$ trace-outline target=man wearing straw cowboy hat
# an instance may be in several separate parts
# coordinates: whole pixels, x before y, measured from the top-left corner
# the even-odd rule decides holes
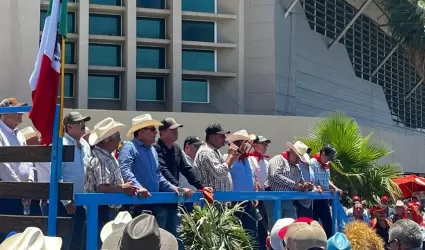
[[[142,197],[147,197],[151,196],[150,192],[174,192],[179,195],[179,189],[164,178],[159,169],[158,155],[155,149],[152,145],[155,143],[155,139],[158,132],[156,127],[163,125],[160,121],[154,120],[150,114],[143,114],[132,119],[132,126],[127,133],[127,137],[133,139],[125,143],[122,148],[119,155],[118,160],[122,175],[125,182],[130,182],[138,189],[136,194]],[[158,207],[154,205],[140,205],[130,208],[127,206],[123,206],[123,209],[131,209],[134,215],[138,215],[144,210],[150,210],[155,215],[157,215]]]
[[[298,141],[293,144],[290,142],[285,143],[290,149],[272,158],[269,162],[269,170],[265,186],[267,191],[300,191],[313,190],[313,184],[304,181],[301,171],[297,165],[300,162],[307,162],[308,158],[307,151],[309,147],[300,141]],[[281,218],[291,218],[296,219],[297,217],[296,209],[292,200],[282,201],[282,214]],[[270,228],[276,222],[273,215],[273,206],[272,202],[267,202],[267,211],[269,226]]]
[[[92,156],[90,157],[86,166],[85,187],[85,191],[91,193],[99,192],[102,193],[113,193],[122,192],[129,195],[134,195],[134,190],[131,183],[124,183],[118,164],[112,153],[118,146],[121,140],[119,130],[125,126],[124,124],[117,122],[112,118],[108,117],[96,124],[93,130],[90,132],[88,140],[89,144],[93,147],[91,152]],[[117,206],[113,205],[98,206],[98,215],[99,231],[102,226],[111,219],[110,214],[114,217]]]

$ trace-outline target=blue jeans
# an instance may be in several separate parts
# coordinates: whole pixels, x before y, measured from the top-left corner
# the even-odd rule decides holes
[[[177,207],[171,206],[167,206],[169,207],[162,207],[157,209],[156,218],[159,227],[169,232],[177,238],[179,243],[179,249],[182,250],[183,246],[180,239],[179,238],[178,227],[179,227],[181,223],[181,219],[179,211]]]
[[[268,225],[270,231],[276,222],[278,220],[276,219],[285,218],[290,218],[297,219],[297,212],[292,200],[282,200],[281,203],[281,209],[279,218],[274,218],[274,202],[276,201],[264,201],[265,206],[268,219]]]
[[[86,249],[85,247],[86,239],[85,241],[86,232],[85,227],[86,229],[86,212],[83,206],[77,206],[75,214],[71,215],[68,215],[64,206],[59,201],[58,210],[58,216],[65,217],[72,217],[72,232],[70,236],[61,237],[63,241],[61,250],[75,250]]]

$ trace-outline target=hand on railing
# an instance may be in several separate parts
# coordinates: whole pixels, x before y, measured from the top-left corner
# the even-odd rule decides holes
[[[141,187],[143,188],[137,188],[133,187],[134,194],[138,196],[139,197],[145,198],[150,197],[151,197],[151,195],[149,191],[145,188]]]

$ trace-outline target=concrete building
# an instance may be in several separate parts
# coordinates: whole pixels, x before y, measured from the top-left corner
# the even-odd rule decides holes
[[[353,117],[368,131],[375,131],[395,148],[397,157],[389,159],[401,162],[406,172],[419,172],[425,152],[425,137],[422,132],[425,127],[425,88],[399,44],[389,33],[385,14],[375,0],[149,0],[69,0],[68,29],[70,33],[66,49],[66,108],[144,111],[191,112],[314,117],[326,111],[341,110]],[[48,1],[6,0],[0,9],[1,33],[4,37],[0,41],[2,56],[0,60],[0,91],[30,102],[28,79],[33,68]],[[290,117],[261,118],[254,115],[255,120],[248,128],[262,127],[264,122],[274,122],[285,129],[285,136],[271,131],[276,138],[285,139],[306,133],[304,125],[294,128]],[[231,119],[234,129],[245,127],[246,118]],[[203,117],[195,123],[202,127],[211,121]],[[224,116],[210,116],[225,123]],[[406,155],[403,150],[412,148],[411,153]],[[174,113],[179,118],[187,115]]]

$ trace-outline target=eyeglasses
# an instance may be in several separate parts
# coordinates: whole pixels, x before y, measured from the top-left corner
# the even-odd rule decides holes
[[[152,132],[155,132],[156,130],[156,128],[154,127],[145,127],[147,128],[143,128],[143,130],[148,130]]]

